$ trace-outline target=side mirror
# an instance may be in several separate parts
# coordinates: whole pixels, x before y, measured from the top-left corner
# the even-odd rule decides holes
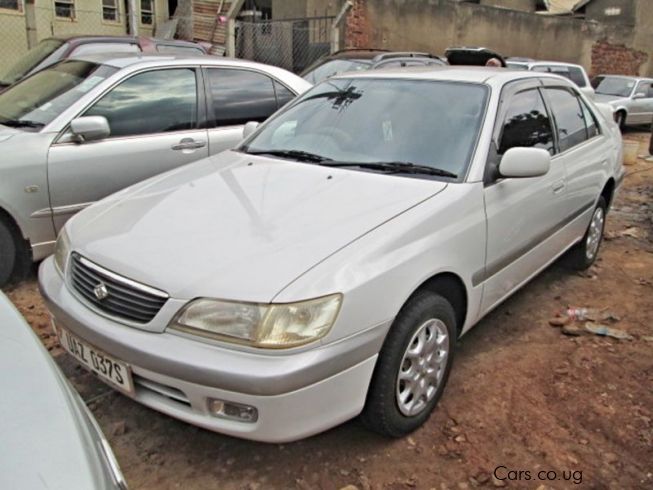
[[[110,135],[110,128],[107,119],[103,116],[88,116],[77,118],[71,121],[70,126],[71,131],[79,142],[97,140],[105,138]]]
[[[243,138],[246,138],[256,131],[259,125],[259,123],[254,121],[250,121],[245,124],[243,128]]]
[[[632,100],[642,99],[647,97],[646,93],[640,92],[641,93],[636,93],[632,98],[634,99]]]
[[[513,178],[525,178],[536,177],[544,175],[549,171],[551,159],[549,152],[543,149],[524,147],[515,147],[506,151],[501,160],[499,166],[499,173],[502,177]]]

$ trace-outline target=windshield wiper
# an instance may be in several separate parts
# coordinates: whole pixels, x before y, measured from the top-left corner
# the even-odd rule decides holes
[[[21,127],[38,128],[42,128],[46,124],[39,122],[27,120],[9,119],[7,120],[0,121],[0,124],[10,127]]]
[[[419,174],[432,175],[453,178],[457,178],[458,175],[449,171],[442,169],[425,165],[416,164],[408,162],[395,161],[359,162],[348,162],[326,161],[319,164],[331,167],[353,167],[368,168],[374,170],[378,170],[390,173],[398,173]]]
[[[254,151],[245,150],[245,153],[256,155],[266,155],[275,156],[283,158],[288,158],[301,161],[319,163],[331,161],[331,159],[323,156],[308,152],[299,150],[276,150],[273,149],[269,150],[252,150]]]

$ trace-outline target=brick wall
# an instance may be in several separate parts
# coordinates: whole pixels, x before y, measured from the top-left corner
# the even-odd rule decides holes
[[[635,75],[639,73],[641,65],[647,61],[648,57],[647,53],[626,47],[624,44],[612,44],[605,40],[602,40],[595,43],[592,47],[591,60],[591,70],[592,75],[603,74],[601,73],[610,74]]]
[[[345,47],[374,47],[370,45],[371,39],[371,26],[368,18],[366,0],[353,0],[354,5],[347,15],[345,26]]]

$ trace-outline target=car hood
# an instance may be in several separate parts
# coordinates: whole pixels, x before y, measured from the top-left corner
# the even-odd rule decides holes
[[[12,128],[2,125],[0,125],[0,142],[7,140],[18,133],[20,132],[16,129]]]
[[[88,208],[70,221],[69,232],[73,249],[102,266],[129,278],[166,291],[172,298],[187,299],[204,296],[269,303],[286,285],[318,263],[368,232],[443,190],[447,184],[438,181],[385,175],[360,171],[331,168],[228,151],[155,178],[106,199]]]
[[[599,102],[608,103],[613,105],[617,104],[622,103],[628,100],[628,98],[619,96],[608,95],[604,94],[595,93],[594,101]]]
[[[94,442],[93,430],[85,420],[78,396],[73,393],[54,362],[30,328],[4,295],[0,293],[0,369],[4,375],[0,377],[0,389],[4,397],[0,405],[0,433],[2,437],[0,448],[0,488],[43,489],[102,489],[115,487],[103,468],[103,463]]]

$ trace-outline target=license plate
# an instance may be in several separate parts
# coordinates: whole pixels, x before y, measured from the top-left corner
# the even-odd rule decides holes
[[[104,381],[116,388],[130,395],[134,393],[131,370],[129,365],[110,356],[77,337],[58,325],[55,328],[58,334],[60,343],[67,352]]]

